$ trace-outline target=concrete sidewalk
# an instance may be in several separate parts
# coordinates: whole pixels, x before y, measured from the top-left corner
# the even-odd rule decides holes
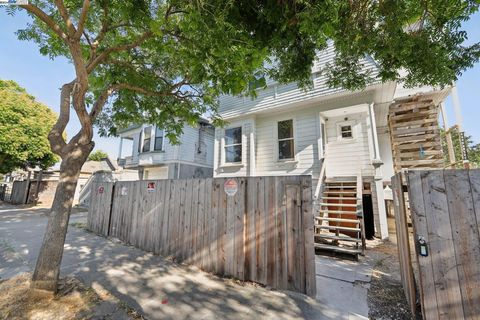
[[[74,274],[88,285],[103,288],[109,291],[115,296],[143,314],[148,319],[314,319],[362,319],[368,311],[366,307],[367,296],[362,272],[357,272],[362,284],[337,279],[343,273],[325,274],[323,271],[328,263],[343,269],[336,260],[317,258],[317,289],[319,293],[317,300],[295,293],[270,290],[250,284],[238,284],[234,281],[213,276],[194,267],[175,264],[163,258],[120,243],[103,238],[79,228],[70,226],[66,241],[62,269],[62,275]],[[5,278],[33,269],[46,225],[45,209],[22,209],[0,206],[0,277]],[[86,213],[72,214],[70,224],[86,222]],[[356,268],[347,264],[347,268]],[[348,295],[348,303],[344,303]]]

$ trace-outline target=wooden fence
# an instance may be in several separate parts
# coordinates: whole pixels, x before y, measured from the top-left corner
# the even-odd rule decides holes
[[[290,176],[286,177],[255,177],[243,178],[136,181],[108,183],[94,182],[88,218],[88,228],[102,235],[111,236],[142,249],[166,256],[172,256],[176,261],[190,263],[206,271],[243,280],[253,281],[279,289],[293,290],[315,296],[316,291],[313,240],[313,216],[311,206],[311,176]],[[227,191],[232,193],[237,189],[236,193],[228,196]]]
[[[402,280],[407,298],[412,305],[415,300],[415,281],[416,279],[424,319],[480,319],[480,170],[432,170],[410,171],[406,173],[408,193],[413,230],[414,243],[408,240],[406,217],[407,212],[403,196],[403,190],[400,173],[395,176],[393,188],[400,263],[402,268]],[[415,251],[415,259],[410,259],[409,250]],[[422,241],[426,246],[421,247]]]

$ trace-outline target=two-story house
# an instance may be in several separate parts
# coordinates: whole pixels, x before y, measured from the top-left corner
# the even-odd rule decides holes
[[[206,120],[201,119],[196,127],[185,126],[178,145],[172,145],[166,137],[163,129],[152,125],[134,125],[120,131],[119,164],[129,169],[137,169],[139,173],[139,179],[147,180],[158,179],[174,179],[197,178],[213,177],[213,159],[214,127]],[[129,148],[131,151],[128,156],[122,156],[126,145],[129,140]]]
[[[214,177],[312,175],[315,213],[315,234],[317,247],[338,247],[343,240],[346,244],[345,250],[350,250],[347,243],[353,243],[355,252],[365,236],[389,237],[384,198],[384,187],[389,184],[395,167],[438,166],[443,162],[439,138],[437,106],[449,95],[449,90],[435,90],[429,87],[406,89],[400,83],[375,81],[362,90],[352,91],[327,86],[327,77],[321,72],[328,63],[333,63],[335,48],[331,45],[319,54],[312,71],[313,89],[305,91],[297,87],[296,83],[282,84],[268,79],[266,88],[258,89],[255,100],[248,96],[221,96],[219,113],[229,124],[223,128],[216,128],[214,159]],[[363,70],[374,76],[379,73],[374,59],[366,56],[361,62]],[[401,155],[392,151],[392,145],[398,145]],[[398,119],[398,123],[392,124],[394,114]],[[409,159],[401,158],[408,153]]]

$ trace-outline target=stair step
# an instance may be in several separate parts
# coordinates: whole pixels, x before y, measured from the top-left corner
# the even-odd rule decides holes
[[[352,191],[338,191],[330,190],[326,190],[322,192],[325,194],[356,194],[356,190]]]
[[[339,210],[324,210],[320,209],[320,213],[335,214],[355,214],[353,215],[357,214],[357,211],[353,211]]]
[[[330,179],[327,178],[325,181],[325,183],[329,184],[330,183],[357,183],[357,180],[354,180],[356,178],[349,178],[353,180],[344,180]]]
[[[357,200],[357,198],[355,197],[321,197],[321,199],[332,200]]]
[[[346,241],[360,243],[362,240],[358,238],[349,237],[345,236],[337,236],[332,234],[322,233],[317,233],[319,234],[314,234],[314,237],[316,237],[324,239],[329,239],[333,240]]]
[[[327,206],[344,207],[357,207],[357,204],[350,204],[334,203],[323,203],[323,202],[319,204],[322,206]]]
[[[355,223],[359,223],[361,222],[357,219],[350,219],[338,218],[320,217],[315,217],[316,220],[324,221],[335,222]]]
[[[356,186],[339,186],[325,185],[325,188],[332,189],[352,189],[356,190]]]
[[[326,226],[319,224],[315,223],[315,225],[314,225],[316,228],[332,230],[339,230],[356,232],[360,232],[362,230],[359,228],[348,227],[338,226]]]
[[[331,245],[326,244],[314,243],[314,247],[320,249],[325,250],[329,250],[342,253],[345,253],[357,255],[362,253],[362,251],[360,249],[348,248]]]

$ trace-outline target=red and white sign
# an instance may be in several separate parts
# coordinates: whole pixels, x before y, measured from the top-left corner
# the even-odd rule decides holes
[[[156,188],[155,182],[148,182],[147,187],[147,192],[154,192]]]
[[[224,191],[226,192],[228,196],[233,196],[237,193],[238,189],[238,184],[235,179],[227,179],[224,184]]]
[[[99,186],[98,188],[98,192],[99,194],[103,194],[104,192],[104,186]]]

